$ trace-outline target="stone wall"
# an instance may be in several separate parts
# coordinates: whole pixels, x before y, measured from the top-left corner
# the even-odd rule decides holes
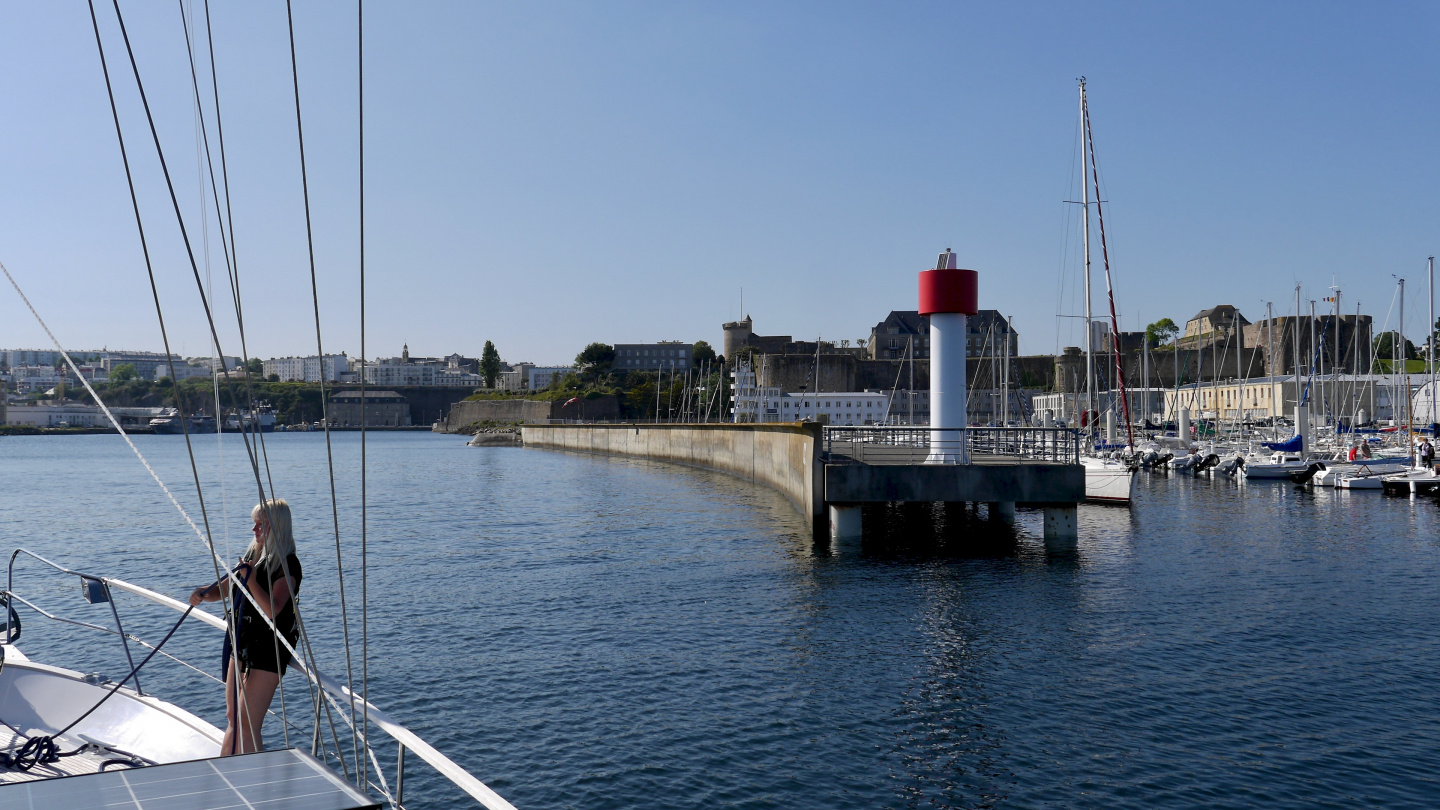
[[[517,399],[460,401],[451,406],[444,419],[442,431],[455,432],[467,425],[477,422],[543,424],[552,419],[570,419],[584,421],[619,419],[619,403],[616,397],[608,395],[592,399],[581,398],[576,402],[567,405],[562,401],[546,401]]]
[[[641,457],[724,472],[783,492],[813,527],[823,516],[823,465],[818,457],[823,433],[819,424],[784,423],[780,424],[643,424],[621,425],[526,425],[521,428],[524,446]]]

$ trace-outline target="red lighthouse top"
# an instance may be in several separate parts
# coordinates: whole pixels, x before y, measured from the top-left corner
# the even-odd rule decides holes
[[[936,269],[922,271],[919,275],[919,314],[926,315],[941,313],[958,313],[972,316],[978,313],[978,275],[976,271],[956,268],[956,255],[949,248],[938,257]]]

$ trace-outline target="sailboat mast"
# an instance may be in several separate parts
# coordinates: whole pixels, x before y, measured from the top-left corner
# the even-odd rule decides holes
[[[1340,378],[1341,366],[1341,292],[1340,288],[1334,288],[1335,318],[1335,348],[1331,366],[1332,378],[1332,412],[1337,430],[1337,441],[1340,415],[1341,382]]]
[[[1428,386],[1430,403],[1429,420],[1432,426],[1440,420],[1437,416],[1436,409],[1435,384],[1434,348],[1435,338],[1434,291],[1434,256],[1428,258],[1428,282],[1427,289],[1428,293],[1427,360],[1429,382]]]
[[[1272,428],[1274,424],[1273,419],[1275,415],[1275,386],[1274,382],[1276,375],[1275,363],[1274,328],[1273,302],[1267,301],[1267,340],[1268,344],[1267,363],[1267,379],[1269,383],[1270,402],[1269,406],[1272,419]]]
[[[1086,410],[1085,419],[1093,433],[1094,428],[1095,400],[1095,379],[1091,290],[1091,267],[1089,190],[1090,160],[1087,146],[1088,128],[1084,125],[1088,118],[1084,77],[1079,83],[1080,112],[1082,124],[1082,205],[1084,278],[1084,307],[1086,374]]]
[[[1403,391],[1405,399],[1405,429],[1413,467],[1414,445],[1412,430],[1411,397],[1408,376],[1408,358],[1405,351],[1404,310],[1404,301],[1405,279],[1401,278],[1399,282],[1399,332],[1396,351],[1399,357],[1402,367]]]
[[[1300,410],[1302,403],[1301,376],[1301,349],[1300,345],[1301,337],[1300,324],[1301,308],[1301,285],[1297,283],[1295,290],[1294,353],[1295,397],[1296,415],[1295,413],[1297,436],[1301,429],[1300,418]]]

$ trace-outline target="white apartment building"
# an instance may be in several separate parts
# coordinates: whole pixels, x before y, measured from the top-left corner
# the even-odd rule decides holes
[[[552,382],[557,376],[561,377],[574,371],[574,366],[550,367],[541,367],[537,366],[530,368],[528,390],[538,390],[548,388]]]
[[[52,405],[9,404],[5,411],[5,424],[38,427],[103,427],[109,424],[102,411],[96,406],[76,404]]]
[[[274,358],[262,362],[262,373],[267,377],[274,375],[281,381],[316,382],[332,382],[339,381],[342,373],[348,370],[349,364],[345,353],[335,355]]]
[[[0,360],[4,361],[5,367],[12,369],[21,366],[48,366],[52,367],[64,362],[63,354],[56,350],[14,349],[16,350],[0,350]],[[96,363],[104,360],[105,352],[99,351],[72,350],[68,353],[76,363]]]
[[[734,422],[784,422],[817,421],[823,416],[832,425],[871,425],[884,423],[889,407],[889,395],[881,392],[784,393],[779,387],[757,387],[753,370],[747,365],[731,373],[734,386],[731,414]]]
[[[209,366],[195,365],[177,362],[174,369],[177,379],[182,380],[197,377],[211,377],[211,370]],[[154,374],[154,380],[158,381],[162,379],[170,377],[170,368],[168,363],[157,364]]]

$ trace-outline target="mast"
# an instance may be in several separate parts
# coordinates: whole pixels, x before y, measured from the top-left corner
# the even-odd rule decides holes
[[[1103,204],[1099,197],[1098,171],[1095,161],[1093,138],[1088,111],[1088,105],[1082,104],[1085,145],[1088,149],[1090,176],[1094,183],[1096,195],[1097,217],[1099,221],[1103,263],[1105,274],[1112,338],[1112,347],[1115,359],[1115,381],[1119,391],[1129,447],[1134,448],[1133,427],[1126,388],[1117,316],[1114,302],[1113,285],[1108,258],[1108,247],[1105,235],[1103,212]],[[1087,334],[1088,338],[1090,296],[1088,236],[1088,205],[1086,205],[1087,244],[1086,255],[1086,280]],[[1083,99],[1083,86],[1082,82],[1082,103]]]
[[[1086,408],[1085,419],[1092,434],[1094,431],[1095,393],[1095,379],[1091,290],[1091,264],[1089,198],[1089,180],[1091,164],[1087,143],[1088,139],[1088,115],[1084,76],[1079,81],[1080,112],[1082,123],[1082,212],[1083,234],[1085,345],[1086,363]]]
[[[1427,349],[1427,368],[1429,379],[1428,387],[1430,402],[1429,418],[1432,426],[1438,422],[1436,411],[1435,380],[1434,351],[1435,334],[1434,295],[1434,256],[1428,258],[1428,281],[1427,290],[1429,300],[1428,304]]]
[[[1149,366],[1149,336],[1146,334],[1143,341],[1143,352],[1142,359],[1144,395],[1143,393],[1142,417],[1145,419],[1148,430],[1148,418],[1150,414],[1150,389]]]
[[[1267,338],[1268,342],[1267,365],[1267,376],[1271,395],[1269,405],[1272,418],[1272,427],[1275,414],[1275,360],[1273,302],[1267,301]]]
[[[1336,328],[1334,340],[1335,348],[1331,366],[1332,382],[1332,412],[1336,427],[1336,438],[1338,442],[1338,430],[1339,432],[1341,385],[1340,377],[1341,367],[1341,292],[1340,288],[1332,288],[1334,292],[1335,314],[1335,324]]]
[[[1245,412],[1244,404],[1245,386],[1248,370],[1243,362],[1243,333],[1242,326],[1239,322],[1240,314],[1237,308],[1232,322],[1236,338],[1237,402],[1237,425],[1242,440],[1244,436]]]
[[[1295,290],[1295,320],[1294,327],[1295,335],[1294,344],[1295,364],[1294,369],[1295,379],[1296,430],[1298,435],[1301,429],[1300,416],[1300,409],[1302,404],[1301,377],[1301,350],[1300,346],[1301,336],[1300,328],[1301,302],[1301,285],[1297,283]]]
[[[1320,354],[1317,338],[1316,302],[1313,298],[1310,302],[1310,334],[1311,340],[1309,345],[1312,361],[1307,375],[1312,384],[1319,386],[1319,377],[1316,368]],[[1308,418],[1307,423],[1312,435],[1316,429],[1314,425],[1309,425]],[[1307,452],[1311,445],[1308,436],[1305,445]],[[1322,399],[1322,422],[1324,417]]]
[[[908,424],[913,427],[914,425],[914,399],[915,395],[914,382],[914,336],[913,334],[908,337],[909,361],[909,389],[908,393],[909,411]]]
[[[1396,344],[1396,351],[1402,365],[1403,390],[1405,398],[1405,429],[1412,466],[1414,465],[1414,445],[1412,429],[1411,397],[1408,376],[1408,359],[1404,350],[1405,346],[1404,329],[1404,301],[1405,279],[1401,278],[1399,282],[1399,332]]]
[[[1002,381],[1004,400],[1002,406],[1002,427],[1008,426],[1008,422],[1010,398],[1009,386],[1010,356],[1010,336],[1011,332],[1008,318],[1006,324],[1004,363],[1002,371]]]

